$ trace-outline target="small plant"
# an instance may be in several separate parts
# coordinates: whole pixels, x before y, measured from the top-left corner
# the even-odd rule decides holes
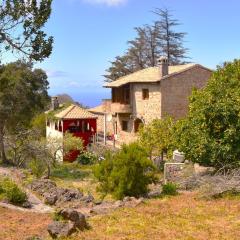
[[[31,170],[34,176],[37,176],[35,177],[40,178],[45,172],[47,168],[46,169],[46,164],[42,161],[40,161],[36,159],[32,160],[28,165],[28,166]]]
[[[163,185],[162,190],[162,195],[166,195],[171,196],[177,195],[178,191],[177,193],[177,188],[176,184],[172,183],[167,183]]]
[[[84,152],[79,155],[77,159],[77,162],[82,165],[88,165],[93,164],[97,161],[97,157],[92,153],[87,151],[88,152]]]
[[[27,197],[26,193],[19,188],[17,184],[14,183],[14,182],[7,178],[4,178],[0,183],[0,189],[2,189],[2,194],[6,197],[8,201],[14,204],[19,205],[27,201]]]
[[[59,213],[60,212],[56,210],[53,214],[52,219],[53,217],[53,221],[60,221],[60,222],[64,221],[64,220],[63,216]]]

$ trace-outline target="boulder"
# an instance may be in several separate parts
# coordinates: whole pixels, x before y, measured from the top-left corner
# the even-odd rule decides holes
[[[93,198],[92,194],[89,193],[87,196],[80,197],[82,198],[80,200],[86,203],[89,203],[94,202],[94,196]]]
[[[32,183],[30,187],[32,188],[30,189],[40,194],[41,195],[42,195],[46,192],[54,188],[56,188],[56,183],[48,179],[41,179],[37,180],[33,182]]]
[[[49,224],[47,229],[50,236],[54,239],[61,237],[67,237],[69,236],[76,231],[76,227],[75,227],[74,223],[70,222],[63,222],[55,221],[50,224]]]
[[[160,196],[161,194],[161,190],[159,189],[155,189],[157,190],[153,190],[149,192],[148,192],[146,197],[149,198],[156,198]]]
[[[83,230],[87,227],[86,218],[85,220],[85,215],[73,209],[67,208],[69,209],[64,209],[59,211],[59,215],[60,215],[66,220],[68,220],[72,222],[76,228],[81,229],[79,230]]]
[[[32,206],[30,202],[29,201],[25,201],[22,205],[23,208],[31,208]]]
[[[59,195],[58,200],[60,202],[69,202],[69,201],[81,199],[83,197],[83,193],[80,192],[80,191],[72,189],[59,189],[57,190],[58,194],[58,197]]]
[[[44,203],[50,205],[54,205],[58,199],[58,198],[57,194],[51,193],[45,193],[44,196]]]
[[[124,206],[124,202],[120,200],[119,200],[114,203],[114,207],[119,208]]]

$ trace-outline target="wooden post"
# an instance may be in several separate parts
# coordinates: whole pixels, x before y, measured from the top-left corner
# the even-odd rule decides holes
[[[106,134],[107,130],[106,117],[106,113],[104,113],[104,145],[106,145]]]

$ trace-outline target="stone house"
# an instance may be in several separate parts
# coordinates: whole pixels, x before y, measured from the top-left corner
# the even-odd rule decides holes
[[[89,110],[98,115],[98,131],[114,134],[117,142],[122,143],[127,143],[134,140],[140,124],[146,124],[157,118],[160,119],[167,115],[171,116],[175,119],[179,119],[185,117],[187,113],[189,104],[188,99],[192,92],[193,88],[199,89],[205,86],[212,73],[210,69],[198,64],[187,64],[183,65],[169,66],[167,58],[163,57],[159,59],[158,67],[150,67],[120,78],[115,81],[106,84],[104,87],[111,88],[112,97],[111,100],[103,100],[102,105],[101,105]]]

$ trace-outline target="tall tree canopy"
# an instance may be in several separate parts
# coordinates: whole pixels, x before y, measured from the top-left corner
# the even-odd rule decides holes
[[[22,56],[26,58],[26,57],[31,61],[41,61],[46,58],[51,54],[53,41],[53,37],[47,37],[46,33],[42,29],[50,16],[51,12],[51,6],[52,0],[2,0],[0,3],[0,46],[1,54],[3,54],[7,51],[12,51],[12,53],[21,53]]]
[[[45,72],[40,69],[34,69],[33,71],[32,65],[22,62],[18,61],[18,62],[7,64],[9,65],[2,65],[0,68],[0,152],[2,160],[6,162],[6,158],[4,148],[4,135],[8,132],[12,133],[20,128],[28,126],[34,115],[39,112],[43,110],[45,106],[48,101],[48,95],[47,91],[48,85],[47,76]]]
[[[185,152],[187,159],[194,161],[207,166],[213,166],[219,169],[228,169],[240,166],[240,83],[240,60],[236,60],[231,63],[226,63],[223,67],[219,67],[209,81],[206,87],[202,90],[197,90],[192,93],[189,109],[189,113],[186,119],[178,123],[179,126],[176,129],[176,145],[180,151]]]
[[[154,12],[158,18],[152,25],[146,25],[142,27],[136,27],[135,29],[137,36],[134,40],[128,41],[128,48],[126,52],[123,56],[117,56],[114,61],[111,62],[111,66],[106,70],[107,74],[104,76],[106,81],[109,82],[113,81],[121,77],[134,72],[148,67],[152,67],[157,65],[157,59],[161,56],[167,56],[169,61],[169,65],[174,65],[184,63],[187,57],[186,55],[187,49],[183,46],[184,40],[186,33],[182,32],[176,32],[175,27],[179,25],[178,20],[174,19],[168,9],[156,9]]]

